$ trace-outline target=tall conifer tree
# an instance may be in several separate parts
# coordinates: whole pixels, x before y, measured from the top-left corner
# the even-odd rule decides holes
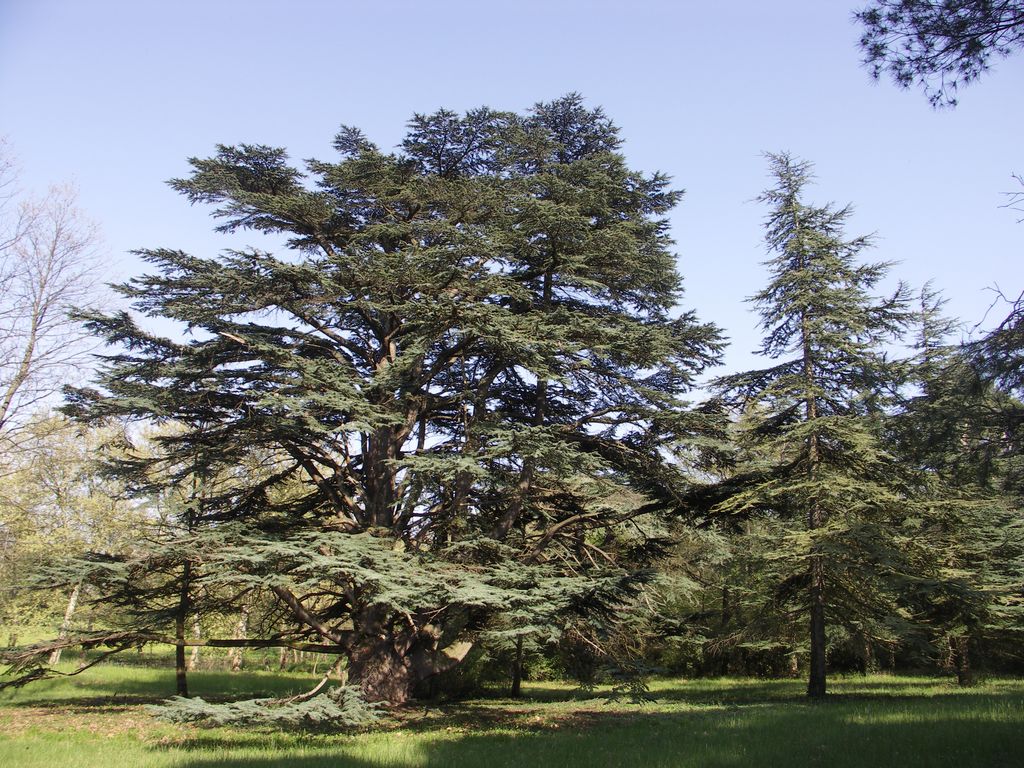
[[[737,437],[762,466],[762,476],[720,506],[725,512],[760,513],[787,524],[788,532],[768,566],[775,570],[778,586],[776,609],[797,611],[808,617],[810,650],[808,695],[817,699],[826,693],[826,620],[865,623],[870,617],[870,604],[883,598],[886,555],[880,551],[890,539],[880,533],[899,511],[905,492],[876,438],[876,420],[892,373],[880,348],[901,329],[907,317],[902,289],[889,299],[877,300],[872,292],[886,273],[887,264],[858,264],[859,255],[869,244],[869,237],[846,238],[844,228],[851,209],[807,204],[802,195],[812,179],[811,165],[784,153],[767,155],[776,184],[758,198],[770,208],[765,227],[770,283],[753,298],[766,333],[760,352],[776,362],[769,368],[734,375],[719,381],[724,398],[745,415]]]

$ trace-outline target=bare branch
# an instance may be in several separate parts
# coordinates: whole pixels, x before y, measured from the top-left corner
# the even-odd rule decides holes
[[[14,186],[13,166],[0,144],[0,434],[6,455],[17,442],[16,435],[31,415],[61,390],[85,365],[86,356],[95,344],[69,313],[95,308],[99,294],[98,229],[76,208],[76,190],[70,186],[55,186],[39,197],[21,195]]]

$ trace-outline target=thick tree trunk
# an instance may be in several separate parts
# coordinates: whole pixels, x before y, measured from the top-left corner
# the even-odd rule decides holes
[[[188,697],[187,673],[187,662],[184,644],[178,644],[175,648],[175,665],[176,691],[177,695],[184,697]],[[184,639],[184,623],[180,621],[176,623],[176,639],[183,643]]]
[[[392,705],[402,705],[412,699],[428,680],[455,667],[464,659],[471,647],[469,642],[455,643],[446,647],[440,647],[440,630],[428,627],[396,631],[392,628],[382,628],[379,620],[372,619],[364,625],[362,640],[352,645],[347,657],[348,684],[357,686],[368,701],[382,702]],[[365,631],[372,627],[376,631]]]
[[[82,585],[80,581],[75,586],[69,598],[65,613],[58,636],[62,640],[66,638],[68,633],[73,616],[77,607]],[[52,651],[48,660],[49,665],[53,666],[59,663],[61,657],[62,649],[59,648]]]
[[[394,705],[404,704],[412,698],[417,681],[414,677],[411,660],[396,651],[394,639],[384,638],[360,646],[349,655],[348,664],[348,684],[359,687],[363,695],[368,701],[383,702]]]

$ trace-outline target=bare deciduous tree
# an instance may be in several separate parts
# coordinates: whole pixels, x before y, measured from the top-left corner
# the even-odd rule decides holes
[[[17,171],[4,145],[0,143],[0,441],[0,455],[10,456],[19,444],[21,429],[32,412],[37,410],[80,370],[91,345],[79,324],[70,319],[69,312],[91,306],[98,295],[98,230],[76,207],[77,191],[70,185],[54,186],[40,196],[24,194],[17,187]]]

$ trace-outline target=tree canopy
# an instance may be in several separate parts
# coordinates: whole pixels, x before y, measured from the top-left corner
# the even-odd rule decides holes
[[[87,324],[113,346],[95,389],[74,390],[68,412],[89,422],[115,417],[177,424],[159,437],[156,453],[111,459],[109,470],[142,497],[191,486],[172,551],[179,553],[178,647],[186,612],[198,610],[201,590],[234,604],[247,592],[268,595],[281,619],[276,630],[252,643],[312,644],[347,657],[349,678],[372,700],[404,701],[422,681],[460,661],[472,643],[489,632],[557,639],[569,632],[594,635],[639,585],[662,543],[645,517],[687,512],[688,469],[699,456],[688,443],[715,425],[680,399],[719,351],[719,331],[677,307],[682,293],[664,217],[680,198],[663,175],[631,171],[622,155],[617,129],[604,114],[571,95],[520,115],[487,109],[414,116],[399,152],[383,152],[354,128],[342,128],[333,142],[338,158],[292,166],[284,149],[260,145],[220,146],[213,157],[192,159],[192,174],[170,183],[191,202],[210,204],[223,232],[250,230],[285,242],[278,254],[253,248],[204,258],[165,248],[139,252],[156,270],[117,287],[135,312],[86,315]],[[139,590],[146,571],[126,562],[100,568],[108,592]],[[177,321],[191,338],[181,342],[146,330],[145,316]],[[124,644],[160,629],[139,619],[119,636]],[[689,463],[672,462],[664,447],[673,443]],[[497,610],[518,612],[516,623],[500,622]]]

